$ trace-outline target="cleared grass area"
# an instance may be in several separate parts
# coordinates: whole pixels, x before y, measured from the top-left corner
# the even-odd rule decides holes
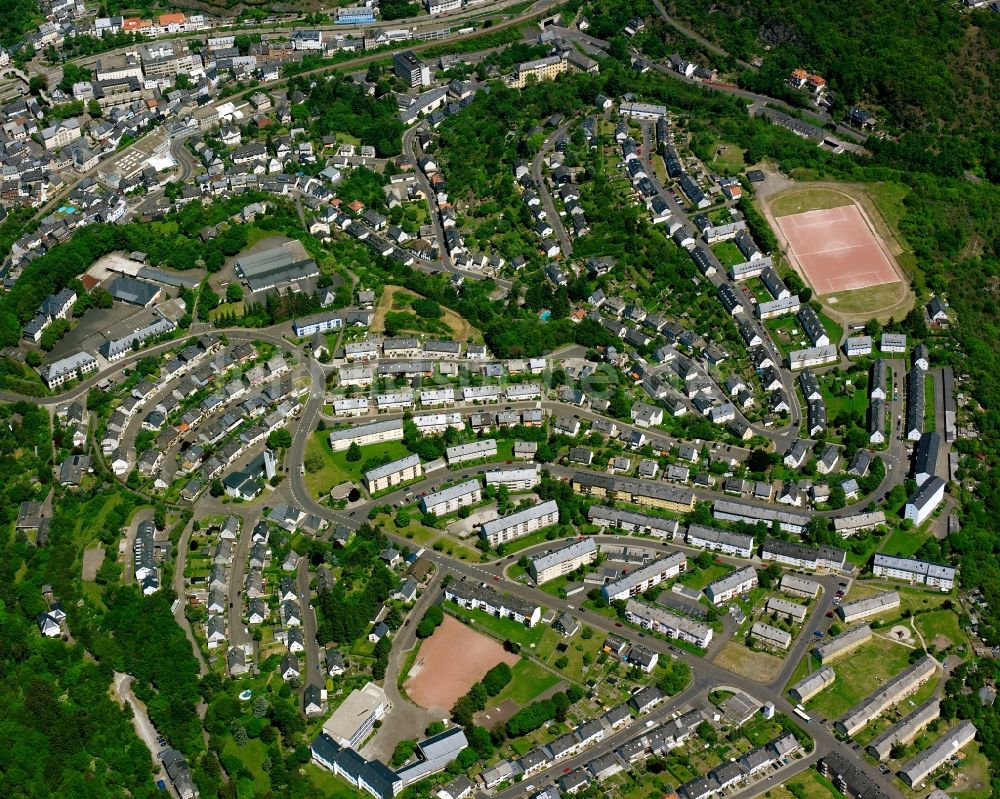
[[[305,768],[306,776],[317,793],[313,794],[328,799],[363,799],[371,795],[353,788],[341,778],[337,777],[332,773],[312,763],[306,763]]]
[[[908,531],[898,527],[890,533],[882,545],[880,551],[886,554],[902,557],[910,557],[922,546],[929,536],[928,532],[915,529]]]
[[[812,188],[793,188],[774,196],[770,200],[770,206],[773,216],[778,217],[791,215],[813,210],[828,209],[850,205],[854,202],[851,197],[834,189],[816,187]]]
[[[252,774],[256,795],[262,795],[270,791],[270,779],[263,769],[263,762],[268,756],[266,744],[259,739],[248,739],[244,746],[239,746],[231,736],[227,736],[223,749],[223,757],[234,757]]]
[[[702,590],[709,584],[719,579],[731,571],[730,567],[720,564],[714,563],[707,568],[703,569],[693,568],[680,577],[679,582],[691,588]]]
[[[508,685],[491,703],[497,706],[508,700],[523,706],[559,682],[559,677],[530,658],[523,658],[512,667],[512,680]]]
[[[399,286],[386,285],[379,301],[371,328],[372,333],[384,331],[386,315],[393,310],[399,311],[409,306],[413,299],[419,299],[421,295]],[[450,329],[452,338],[458,341],[466,341],[479,336],[479,332],[463,318],[453,311],[441,306],[441,315],[438,321]]]
[[[731,240],[713,245],[711,248],[724,267],[728,267],[745,262],[746,260],[736,245]]]
[[[931,431],[936,429],[935,408],[935,383],[932,375],[927,374],[924,379],[925,402],[924,427],[925,430]]]
[[[917,628],[924,637],[927,644],[936,646],[940,649],[945,646],[965,644],[967,640],[960,626],[958,617],[953,610],[942,609],[914,616],[914,622]]]
[[[876,637],[858,649],[831,664],[836,674],[836,680],[832,685],[805,704],[808,711],[828,720],[839,716],[877,689],[880,685],[906,668],[911,649],[888,640]]]
[[[319,497],[328,494],[332,487],[344,482],[361,483],[362,465],[371,459],[380,456],[395,460],[406,456],[409,452],[401,442],[396,441],[362,447],[360,461],[347,461],[347,451],[333,452],[329,444],[329,432],[316,430],[307,442],[306,461],[313,455],[320,455],[324,463],[323,468],[315,472],[306,471],[304,483],[312,496]]]
[[[713,170],[724,173],[735,173],[743,170],[745,165],[744,161],[745,149],[729,142],[717,141],[713,149],[713,158],[708,164]]]
[[[761,683],[766,683],[775,678],[784,662],[781,658],[764,652],[756,652],[734,641],[728,641],[713,660],[715,664],[745,678]]]
[[[868,287],[864,289],[843,291],[827,294],[822,297],[823,302],[840,313],[855,316],[861,316],[865,314],[874,315],[903,303],[908,298],[908,289],[901,281]]]
[[[781,785],[766,792],[764,796],[770,799],[842,799],[843,795],[828,780],[812,768],[801,774],[797,775]]]

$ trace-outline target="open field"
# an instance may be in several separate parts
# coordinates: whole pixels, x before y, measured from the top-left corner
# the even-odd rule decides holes
[[[828,780],[813,769],[810,769],[792,778],[785,783],[775,788],[770,789],[763,794],[766,799],[841,799],[842,795]],[[788,789],[792,786],[797,786],[794,794]]]
[[[399,459],[409,454],[402,442],[396,441],[362,447],[360,461],[347,461],[347,451],[333,452],[328,441],[329,432],[316,430],[307,443],[306,460],[318,454],[324,463],[324,467],[314,473],[306,469],[305,482],[307,488],[312,496],[319,497],[328,494],[331,488],[344,482],[360,483],[363,463],[375,457],[384,456],[390,460]]]
[[[711,169],[724,173],[734,173],[744,169],[744,159],[745,149],[729,142],[717,141],[713,149],[713,157],[707,164]]]
[[[936,646],[939,650],[947,647],[966,643],[966,637],[960,627],[958,617],[954,611],[949,609],[943,609],[916,615],[913,619],[914,623],[924,638],[928,646]]]
[[[745,646],[734,641],[729,641],[722,648],[714,659],[715,664],[745,678],[762,683],[766,683],[773,679],[779,672],[784,662],[781,658],[767,653],[753,651]]]
[[[513,666],[519,661],[517,656],[505,651],[500,643],[472,629],[447,614],[441,625],[432,636],[424,641],[417,659],[410,670],[410,675],[404,686],[409,698],[418,705],[447,714],[456,702],[495,665],[503,661]]]
[[[103,562],[105,555],[105,550],[100,547],[86,549],[83,554],[82,579],[86,581],[94,581]]]
[[[911,557],[922,545],[928,539],[929,533],[914,529],[908,531],[898,527],[890,533],[883,543],[879,551],[888,554],[901,557]]]
[[[517,706],[522,706],[528,703],[540,694],[559,682],[559,677],[546,669],[530,658],[521,658],[512,668],[512,681],[493,701],[493,705],[498,705],[507,700],[512,700]]]
[[[386,315],[393,311],[403,311],[407,310],[411,301],[421,296],[400,286],[386,285],[376,309],[374,319],[370,330],[374,333],[384,332]],[[426,320],[433,323],[437,322],[450,329],[451,338],[458,341],[467,341],[478,336],[478,331],[459,315],[447,308],[441,306],[441,317],[437,320]]]

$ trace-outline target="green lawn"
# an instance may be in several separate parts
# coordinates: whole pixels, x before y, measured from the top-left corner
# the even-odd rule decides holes
[[[810,713],[829,719],[839,716],[877,689],[880,685],[906,668],[911,649],[899,644],[877,637],[843,658],[837,659],[831,664],[836,672],[836,680],[831,686],[805,704]]]
[[[523,658],[512,667],[512,680],[504,690],[493,700],[495,705],[499,705],[509,699],[522,706],[528,703],[537,696],[559,682],[559,677],[530,658]]]
[[[709,584],[719,579],[731,571],[730,568],[724,565],[714,563],[704,570],[697,567],[693,567],[678,580],[685,585],[695,589],[702,590]]]
[[[891,555],[902,557],[910,557],[919,549],[930,535],[926,530],[922,531],[917,529],[908,531],[898,527],[890,533],[883,543],[879,551]]]
[[[551,526],[548,528],[544,528],[507,543],[503,545],[505,554],[511,554],[536,545],[546,542],[546,533],[553,528]],[[555,546],[563,539],[554,539],[552,543]],[[566,541],[570,538],[566,536]]]
[[[718,244],[712,245],[712,250],[724,267],[728,267],[745,262],[745,258],[734,242],[730,241],[726,241]]]
[[[771,799],[793,799],[797,797],[804,799],[842,799],[843,795],[825,778],[812,768],[803,773],[795,776],[782,785],[767,791],[765,796]],[[790,790],[790,786],[796,786],[795,793]]]
[[[270,780],[262,767],[263,760],[268,756],[266,744],[259,739],[249,739],[244,747],[239,746],[231,736],[227,736],[223,749],[223,757],[236,757],[248,770],[253,778],[257,794],[262,795],[270,791]]]
[[[470,621],[500,640],[510,639],[526,647],[537,647],[545,634],[550,629],[542,624],[537,624],[533,627],[529,628],[513,620],[497,618],[481,610],[467,610],[450,601],[445,603],[446,608],[460,619]]]
[[[313,787],[319,793],[311,794],[328,799],[365,799],[369,794],[353,788],[346,782],[332,773],[312,763],[307,763],[305,767],[306,775]]]
[[[936,636],[942,636],[950,641],[952,645],[965,644],[966,638],[960,627],[958,617],[953,610],[942,609],[916,615],[914,619],[915,623],[928,645],[934,645]]]
[[[384,456],[391,460],[402,458],[409,454],[402,442],[396,441],[362,447],[360,460],[351,462],[347,460],[347,451],[334,452],[329,446],[328,431],[316,430],[307,442],[306,461],[313,455],[320,454],[324,463],[323,468],[315,472],[306,471],[305,482],[310,494],[315,497],[325,496],[336,485],[346,482],[360,484],[363,464],[370,459],[379,456]]]

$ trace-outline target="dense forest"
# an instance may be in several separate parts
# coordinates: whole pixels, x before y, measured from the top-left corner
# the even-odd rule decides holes
[[[0,14],[0,46],[10,46],[16,44],[24,34],[33,29],[43,19],[36,0],[6,0],[3,4],[3,14]]]
[[[722,0],[689,0],[674,3],[671,12],[737,57],[749,61],[755,56],[764,57],[760,71],[746,71],[740,79],[747,87],[782,96],[790,70],[800,67],[825,76],[835,96],[837,114],[854,103],[864,103],[878,111],[889,131],[900,131],[899,143],[877,151],[885,162],[905,168],[915,152],[933,150],[934,160],[921,158],[924,167],[943,175],[960,175],[965,168],[979,171],[991,180],[1000,181],[1000,149],[996,121],[1000,105],[1000,15],[987,10],[959,14],[954,5],[936,0],[917,0],[892,6],[890,14],[878,0],[844,0],[833,15],[823,0]]]

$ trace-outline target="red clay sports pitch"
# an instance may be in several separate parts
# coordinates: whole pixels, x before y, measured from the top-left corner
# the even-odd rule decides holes
[[[821,295],[897,282],[899,278],[889,258],[858,208],[854,204],[835,208],[809,211],[777,218],[776,222],[790,249],[790,253],[817,294]]]

